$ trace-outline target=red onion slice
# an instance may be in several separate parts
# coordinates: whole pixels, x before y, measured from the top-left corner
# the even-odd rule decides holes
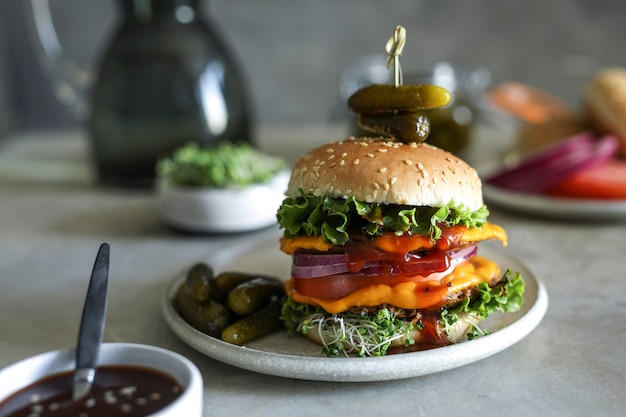
[[[492,176],[486,179],[487,183],[508,189],[523,192],[534,193],[541,192],[572,174],[579,171],[606,161],[615,155],[619,147],[619,140],[611,134],[598,139],[591,133],[586,132],[575,136],[558,145],[538,154],[525,159],[519,164],[513,168],[501,170]]]
[[[338,274],[343,273],[348,273],[348,268],[345,263],[343,264],[324,265],[310,266],[302,266],[292,265],[291,273],[294,278],[314,278],[318,277]]]
[[[466,246],[462,248],[450,251],[448,255],[450,256],[451,261],[451,265],[455,265],[459,263],[463,262],[476,255],[477,251],[477,244]]]
[[[294,254],[293,259],[293,265],[306,267],[311,266],[346,264],[346,255],[343,253],[312,253],[304,252]]]

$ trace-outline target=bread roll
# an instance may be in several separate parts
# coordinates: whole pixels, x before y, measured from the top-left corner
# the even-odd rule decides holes
[[[626,157],[626,69],[617,67],[611,67],[600,70],[596,73],[584,88],[583,93],[583,101],[586,114],[594,129],[603,134],[614,134],[621,140],[621,156]]]
[[[286,195],[296,197],[300,188],[307,193],[319,196],[323,195],[345,198],[352,195],[359,201],[374,203],[440,207],[447,205],[452,201],[474,211],[482,207],[483,202],[481,181],[476,171],[464,161],[450,153],[425,143],[412,143],[406,144],[382,138],[351,138],[343,141],[327,144],[317,148],[302,156],[295,164]]]

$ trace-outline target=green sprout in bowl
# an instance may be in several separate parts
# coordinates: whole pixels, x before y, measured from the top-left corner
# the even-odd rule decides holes
[[[165,183],[176,186],[220,188],[233,188],[256,184],[269,182],[277,173],[285,168],[285,163],[281,158],[269,155],[245,143],[233,143],[223,141],[211,147],[203,147],[195,143],[190,143],[176,150],[173,154],[158,161],[156,168],[158,175]]]

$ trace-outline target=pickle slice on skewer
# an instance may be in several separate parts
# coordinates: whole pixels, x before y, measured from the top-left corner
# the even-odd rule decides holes
[[[442,87],[430,84],[408,85],[404,85],[396,86],[388,84],[374,84],[363,88],[354,93],[348,100],[348,106],[351,111],[360,115],[373,115],[383,113],[412,112],[437,108],[445,106],[451,102],[452,96],[448,90]]]

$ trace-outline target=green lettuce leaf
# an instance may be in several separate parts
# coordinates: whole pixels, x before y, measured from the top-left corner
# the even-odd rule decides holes
[[[327,242],[337,245],[343,245],[349,240],[349,230],[359,230],[366,235],[374,237],[389,232],[401,235],[407,232],[428,236],[436,241],[441,235],[441,225],[453,226],[462,225],[469,227],[483,227],[489,213],[485,205],[475,212],[453,201],[447,205],[439,208],[358,202],[353,196],[347,199],[308,195],[299,189],[299,196],[284,199],[277,213],[278,222],[286,237],[307,236],[321,236]]]
[[[521,307],[523,303],[523,296],[525,288],[525,283],[522,277],[519,273],[507,270],[502,278],[497,284],[492,287],[483,282],[478,285],[479,295],[471,299],[467,298],[459,305],[451,309],[446,309],[442,311],[442,325],[445,332],[464,315],[476,317],[482,320],[486,318],[492,313],[499,311],[505,313],[518,311]],[[475,327],[474,327],[473,331],[468,334],[469,340],[489,332]]]

